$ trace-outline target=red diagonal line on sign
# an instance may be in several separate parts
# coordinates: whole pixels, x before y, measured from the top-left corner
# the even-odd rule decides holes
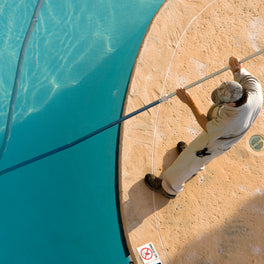
[[[141,250],[141,254],[142,258],[145,258],[143,259],[147,260],[151,259],[153,255],[152,251],[148,248],[144,248]],[[146,250],[144,256],[143,255],[143,251]],[[150,255],[149,259],[148,256],[148,255]]]

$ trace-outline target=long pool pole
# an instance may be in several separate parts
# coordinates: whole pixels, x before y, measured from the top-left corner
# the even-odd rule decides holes
[[[140,113],[157,105],[162,102],[166,101],[177,94],[174,91],[172,94],[166,95],[159,99],[121,118],[113,122],[94,131],[70,143],[54,149],[45,153],[39,155],[32,158],[19,163],[8,168],[0,171],[0,176],[7,173],[37,161],[45,158],[72,147],[96,135],[101,133],[106,130]],[[228,66],[222,69],[202,78],[199,80],[188,85],[183,88],[185,89],[189,89],[197,85],[218,75],[226,71],[231,68]],[[251,59],[264,53],[264,48],[240,60],[241,63],[245,62]]]

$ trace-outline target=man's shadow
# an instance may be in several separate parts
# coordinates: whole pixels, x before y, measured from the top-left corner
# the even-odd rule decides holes
[[[123,205],[123,209],[125,214],[125,217],[127,233],[129,233],[141,224],[145,218],[146,218],[162,208],[168,204],[169,199],[164,197],[160,194],[154,193],[146,186],[143,179],[134,184],[128,192],[129,198]]]
[[[169,168],[174,161],[175,161],[178,156],[177,152],[176,147],[175,147],[171,149],[164,155],[163,160],[163,169],[162,167],[163,171],[164,171]]]
[[[143,177],[142,179],[134,184],[128,192],[129,198],[123,205],[124,215],[125,213],[126,228],[128,233],[140,225],[143,221],[146,218],[162,208],[168,204],[170,200],[164,197],[160,194],[154,193],[145,185]],[[177,157],[176,147],[166,153],[163,159],[163,170],[167,169]]]

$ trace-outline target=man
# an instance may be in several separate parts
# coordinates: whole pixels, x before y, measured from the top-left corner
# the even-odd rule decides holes
[[[203,132],[187,146],[184,142],[179,142],[177,148],[179,156],[167,170],[162,173],[161,179],[151,174],[145,175],[145,183],[150,189],[163,195],[168,198],[173,199],[183,188],[185,183],[213,159],[219,156],[231,148],[235,143],[239,141],[251,126],[255,120],[261,109],[263,102],[263,98],[261,85],[256,77],[252,76],[240,63],[236,57],[230,57],[229,61],[229,65],[234,77],[234,81],[222,83],[219,87],[212,92],[211,98],[214,103],[211,107],[206,115],[203,114],[189,93],[182,88],[178,89],[176,93],[178,97],[183,103],[187,104],[192,111],[197,121],[203,130]]]

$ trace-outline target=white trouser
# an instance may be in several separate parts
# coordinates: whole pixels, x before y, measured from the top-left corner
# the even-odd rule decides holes
[[[170,194],[175,194],[179,193],[183,189],[185,182],[191,178],[195,174],[202,169],[202,167],[208,164],[212,160],[227,151],[220,148],[217,146],[211,146],[208,151],[212,155],[208,155],[201,158],[196,156],[196,152],[203,149],[207,146],[208,142],[208,134],[203,131],[198,137],[194,139],[186,149],[182,152],[168,169],[162,173],[162,180],[163,178],[162,185],[163,189]]]

